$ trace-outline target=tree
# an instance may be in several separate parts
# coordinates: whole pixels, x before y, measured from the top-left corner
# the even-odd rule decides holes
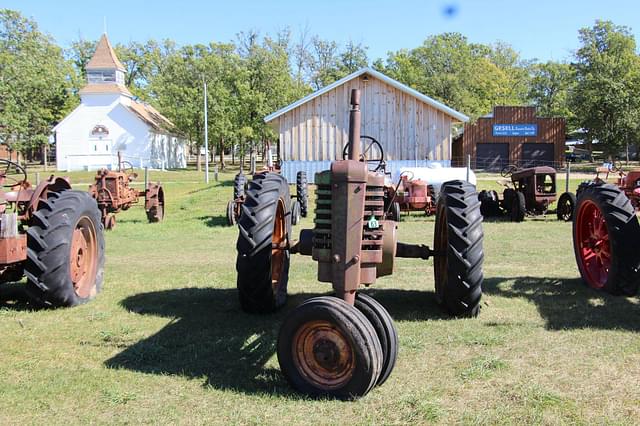
[[[375,68],[417,90],[475,118],[489,112],[494,105],[517,105],[525,102],[528,82],[527,65],[512,48],[502,42],[492,46],[470,43],[465,36],[458,33],[445,33],[425,39],[422,45],[411,50],[403,49],[389,54],[385,63],[376,60]]]
[[[615,25],[611,22],[598,20],[593,27],[579,30],[580,47],[575,54],[576,86],[571,102],[577,118],[577,123],[585,130],[590,141],[598,140],[606,154],[614,155],[629,144],[638,142],[640,117],[640,59],[636,53],[635,39],[627,27]]]
[[[74,99],[69,95],[71,66],[64,58],[61,49],[55,45],[51,37],[39,31],[36,23],[23,17],[19,12],[3,9],[0,12],[0,92],[2,96],[0,100],[0,140],[14,150],[24,152],[47,144],[51,128],[75,106]]]
[[[575,73],[573,68],[570,64],[551,61],[544,63],[533,64],[530,68],[531,74],[531,78],[528,96],[537,108],[539,115],[551,117],[566,117],[571,129],[575,117],[569,102],[569,97],[575,85]]]

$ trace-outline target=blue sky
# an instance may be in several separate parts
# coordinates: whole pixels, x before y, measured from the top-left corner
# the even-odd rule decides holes
[[[500,40],[511,44],[525,59],[554,60],[568,59],[578,45],[577,32],[579,28],[593,25],[596,19],[608,19],[619,25],[629,26],[640,44],[640,2],[629,0],[620,1],[584,0],[580,1],[546,0],[511,1],[507,0],[449,0],[345,1],[329,0],[309,2],[288,0],[276,1],[258,1],[240,0],[223,2],[183,0],[130,1],[114,0],[101,1],[3,0],[0,7],[18,10],[37,21],[41,29],[50,34],[64,47],[81,35],[87,39],[97,39],[103,31],[103,16],[107,21],[108,33],[112,43],[170,38],[181,44],[231,41],[239,31],[257,29],[264,33],[273,33],[287,26],[295,33],[306,27],[313,34],[342,43],[352,40],[368,46],[370,59],[385,57],[388,51],[417,47],[427,36],[447,32],[461,32],[473,42],[490,43]]]

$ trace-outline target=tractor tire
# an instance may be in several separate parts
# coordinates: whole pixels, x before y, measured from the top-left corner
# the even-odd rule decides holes
[[[383,355],[379,339],[373,326],[362,312],[338,298],[327,296],[310,298],[292,311],[285,319],[280,331],[277,344],[277,355],[281,370],[288,381],[299,392],[316,397],[328,397],[342,399],[356,399],[366,394],[374,387],[381,372]]]
[[[235,208],[236,202],[232,200],[228,202],[227,207],[227,211],[226,215],[227,219],[227,224],[230,226],[236,225],[237,221],[235,213]]]
[[[401,215],[401,211],[400,204],[397,202],[393,202],[389,214],[391,220],[398,222],[400,222]]]
[[[513,201],[515,197],[516,199],[516,193],[515,189],[511,188],[506,188],[503,192],[503,200],[502,205],[507,214],[511,215],[511,210],[513,206]]]
[[[640,226],[633,207],[623,191],[611,184],[585,185],[578,198],[574,218],[573,231],[574,252],[581,277],[589,287],[613,294],[633,295],[637,293],[640,282],[640,253],[637,249],[637,245],[640,240]]]
[[[515,195],[512,201],[510,212],[510,218],[512,222],[523,222],[526,214],[526,203],[524,194],[521,192],[515,192]]]
[[[379,339],[382,349],[383,359],[381,372],[376,382],[376,386],[382,385],[388,378],[393,370],[397,359],[398,351],[398,335],[392,318],[388,312],[381,304],[371,297],[358,291],[356,295],[354,306],[365,315],[372,325]]]
[[[275,311],[286,303],[290,253],[288,245],[291,234],[291,201],[287,182],[282,176],[272,173],[256,174],[246,190],[241,216],[238,220],[239,234],[236,247],[238,252],[236,265],[237,275],[237,285],[241,307],[244,311],[254,313],[267,313]]]
[[[296,225],[300,222],[301,214],[301,205],[298,199],[295,199],[291,201],[291,221],[292,225]]]
[[[160,222],[164,219],[165,211],[165,202],[164,193],[162,185],[149,183],[145,195],[145,205],[149,207],[146,210],[146,215],[149,223],[155,223]]]
[[[434,268],[436,297],[440,305],[453,316],[473,317],[478,315],[482,293],[483,272],[482,267],[484,257],[483,244],[482,216],[480,212],[480,203],[474,186],[467,182],[456,180],[443,183],[437,205],[434,243],[435,251],[440,254],[434,258]]]
[[[246,176],[241,172],[239,172],[234,178],[233,199],[235,200],[239,198],[244,196],[245,192],[246,182]]]
[[[302,217],[307,217],[308,211],[308,188],[307,177],[306,172],[302,171],[298,171],[296,177],[296,197],[300,204],[300,213]]]
[[[574,210],[577,202],[576,195],[570,192],[564,192],[560,197],[557,203],[556,213],[558,219],[563,221],[568,222],[572,221],[573,215]]]
[[[37,210],[27,231],[27,259],[25,263],[25,274],[27,278],[26,291],[35,304],[46,307],[68,307],[85,303],[92,299],[101,291],[104,277],[104,239],[100,213],[95,200],[87,192],[67,190],[59,193],[49,192],[47,201],[41,201]]]

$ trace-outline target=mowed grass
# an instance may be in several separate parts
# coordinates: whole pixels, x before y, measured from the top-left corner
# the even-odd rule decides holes
[[[399,361],[388,382],[358,401],[312,400],[293,392],[280,373],[274,349],[284,315],[308,297],[331,292],[331,286],[316,282],[316,265],[309,257],[293,256],[289,282],[290,301],[282,312],[265,316],[247,315],[240,310],[235,288],[235,245],[237,229],[225,226],[225,206],[231,197],[233,173],[220,174],[221,181],[205,185],[197,172],[151,172],[151,179],[164,181],[167,204],[166,221],[148,225],[141,205],[119,214],[116,229],[106,233],[106,274],[104,290],[93,302],[73,309],[31,310],[18,283],[0,286],[0,424],[84,424],[88,423],[153,424],[393,424],[636,423],[640,417],[640,299],[613,297],[588,289],[581,283],[573,255],[570,224],[556,221],[554,214],[517,224],[495,220],[484,222],[485,277],[481,316],[475,319],[451,319],[435,305],[432,261],[397,259],[395,275],[380,279],[369,291],[394,317],[400,338]],[[399,225],[399,239],[406,242],[432,244],[434,220],[415,212]],[[91,181],[92,173],[70,174],[81,190]],[[479,181],[479,188],[497,188],[492,177]],[[311,216],[293,230],[312,227]]]

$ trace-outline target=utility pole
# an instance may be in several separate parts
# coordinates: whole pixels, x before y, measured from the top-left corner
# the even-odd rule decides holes
[[[204,139],[205,155],[205,183],[208,184],[209,182],[209,162],[208,139],[208,115],[207,108],[208,110],[207,97],[207,85],[203,75],[204,93],[204,135],[205,141]]]

